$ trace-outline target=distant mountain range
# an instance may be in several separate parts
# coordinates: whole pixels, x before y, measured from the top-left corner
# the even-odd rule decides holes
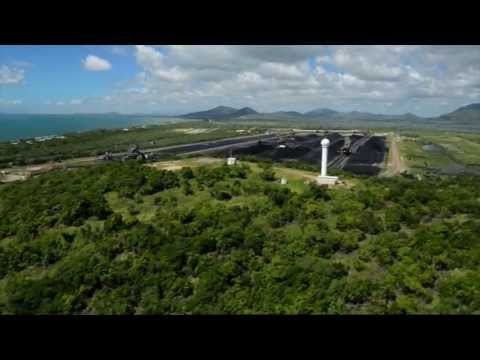
[[[244,116],[250,116],[248,115],[258,114],[256,111],[248,107],[245,107],[240,109],[236,109],[231,107],[223,106],[219,106],[209,110],[191,113],[179,116],[183,118],[200,119],[215,119],[236,118]]]
[[[347,112],[341,112],[326,108],[321,108],[302,113],[295,111],[280,111],[268,113],[260,113],[251,108],[247,107],[239,109],[223,106],[219,106],[209,110],[191,113],[179,116],[183,118],[198,119],[226,120],[230,119],[243,120],[305,120],[352,121],[374,121],[395,122],[399,121],[406,122],[443,122],[448,121],[461,123],[478,121],[478,125],[480,125],[480,104],[472,104],[460,108],[450,113],[435,117],[419,117],[411,113],[407,113],[399,115],[389,115],[355,111]]]
[[[436,119],[443,120],[461,122],[471,122],[476,121],[480,122],[480,103],[471,104],[466,106],[461,107],[454,111],[440,116]]]
[[[339,119],[352,120],[356,119],[373,120],[380,120],[405,119],[409,120],[419,118],[413,114],[409,113],[401,115],[386,115],[355,111],[349,112],[339,112],[331,109],[323,108],[316,109],[303,113],[295,111],[280,111],[268,113],[260,113],[249,107],[245,107],[240,109],[224,106],[220,106],[204,111],[190,113],[178,116],[183,118],[198,119],[210,119],[214,120],[225,119],[282,119],[291,120],[299,118],[304,119]]]

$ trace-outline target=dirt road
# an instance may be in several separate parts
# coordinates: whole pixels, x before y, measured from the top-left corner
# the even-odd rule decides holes
[[[399,138],[396,134],[392,134],[390,148],[388,163],[386,173],[385,171],[384,176],[393,176],[398,175],[406,170],[406,167],[401,157],[398,145]]]

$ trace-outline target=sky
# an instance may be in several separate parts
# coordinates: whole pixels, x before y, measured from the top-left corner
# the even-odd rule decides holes
[[[283,111],[307,111],[318,108],[328,108],[339,111],[362,111],[385,114],[401,114],[409,112],[421,116],[435,116],[452,111],[461,106],[480,101],[480,46],[350,45],[333,46],[311,45],[300,46],[274,45],[137,45],[15,46],[0,45],[0,113],[94,113],[109,112],[175,115],[206,109],[221,105],[239,108],[249,106],[260,112]]]

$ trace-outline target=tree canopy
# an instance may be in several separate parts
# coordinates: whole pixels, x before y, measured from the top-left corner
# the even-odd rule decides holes
[[[476,176],[436,177],[419,180],[405,177],[361,179],[354,188],[311,186],[301,193],[271,180],[272,167],[267,167],[256,173],[247,166],[208,166],[176,172],[159,171],[132,161],[69,171],[59,171],[35,177],[24,182],[0,186],[0,312],[6,314],[331,314],[480,313],[480,190]]]

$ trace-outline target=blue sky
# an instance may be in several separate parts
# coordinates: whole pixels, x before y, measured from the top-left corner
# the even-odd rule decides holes
[[[177,114],[222,105],[239,107],[250,106],[260,111],[292,110],[305,111],[321,107],[347,111],[356,110],[392,114],[410,112],[425,116],[438,115],[469,103],[480,102],[480,46],[216,46],[212,45],[200,46],[94,46],[79,46],[0,46],[0,112],[38,113],[104,112]]]
[[[8,86],[0,85],[1,90],[0,97],[11,100],[20,99],[25,106],[32,109],[46,102],[65,101],[86,97],[103,96],[108,95],[117,84],[135,75],[139,70],[134,57],[115,54],[109,47],[95,46],[0,46],[0,63],[11,67],[24,69],[25,77],[21,83]],[[82,64],[82,60],[92,53],[115,64],[109,71],[90,71],[85,69]]]

